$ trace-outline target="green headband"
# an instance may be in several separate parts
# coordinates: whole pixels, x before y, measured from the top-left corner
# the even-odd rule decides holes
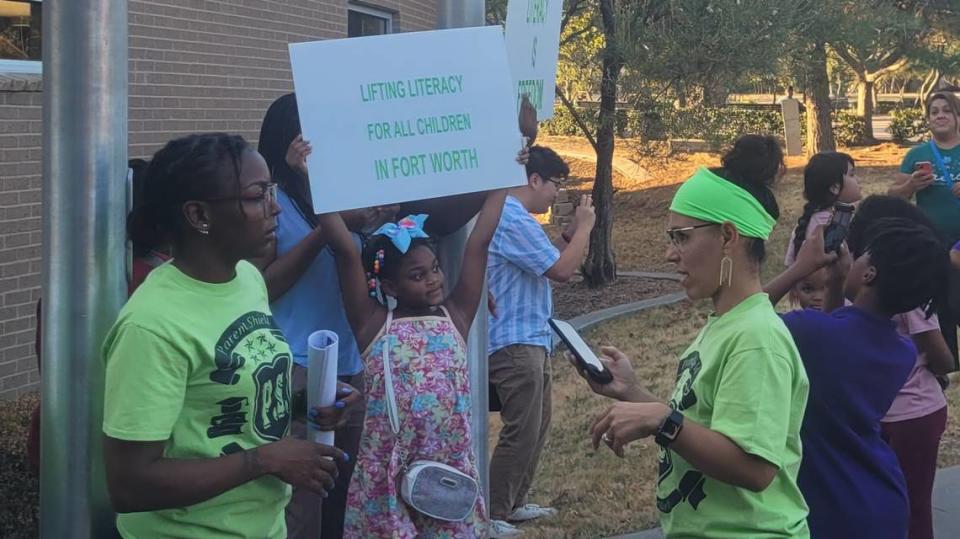
[[[678,214],[712,223],[732,222],[742,235],[767,240],[777,222],[766,211],[756,198],[743,188],[717,175],[702,166],[694,175],[681,185],[671,203],[670,210]]]

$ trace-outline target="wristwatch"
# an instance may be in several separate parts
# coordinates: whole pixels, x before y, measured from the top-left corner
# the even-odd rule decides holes
[[[673,410],[660,426],[657,431],[655,437],[655,442],[662,447],[666,448],[676,440],[682,430],[684,417],[680,412]]]

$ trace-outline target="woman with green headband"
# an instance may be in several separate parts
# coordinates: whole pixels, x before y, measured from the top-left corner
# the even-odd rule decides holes
[[[651,394],[637,381],[629,358],[613,347],[603,348],[604,361],[615,380],[603,386],[590,382],[594,392],[619,400],[597,417],[591,428],[595,448],[602,440],[620,457],[627,442],[653,436],[660,446],[657,503],[665,536],[725,538],[760,537],[809,538],[806,520],[808,508],[796,484],[801,457],[800,429],[808,393],[808,381],[791,335],[774,310],[760,283],[760,268],[765,255],[765,243],[780,213],[770,187],[783,168],[783,154],[775,138],[747,134],[723,157],[721,169],[700,169],[677,191],[670,208],[667,258],[682,276],[681,282],[690,300],[711,299],[715,312],[680,361],[675,389],[667,403]]]

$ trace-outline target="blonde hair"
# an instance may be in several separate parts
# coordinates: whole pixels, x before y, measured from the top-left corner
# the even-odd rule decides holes
[[[959,133],[960,131],[960,99],[952,92],[941,91],[931,94],[926,100],[924,109],[928,120],[930,115],[931,106],[935,100],[945,100],[949,105]]]

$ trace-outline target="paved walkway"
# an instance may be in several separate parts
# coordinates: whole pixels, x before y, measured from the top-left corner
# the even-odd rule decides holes
[[[941,469],[937,474],[933,498],[934,512],[933,516],[935,537],[940,538],[960,538],[960,465],[951,468]],[[610,539],[663,539],[660,529],[654,529],[618,536]]]

